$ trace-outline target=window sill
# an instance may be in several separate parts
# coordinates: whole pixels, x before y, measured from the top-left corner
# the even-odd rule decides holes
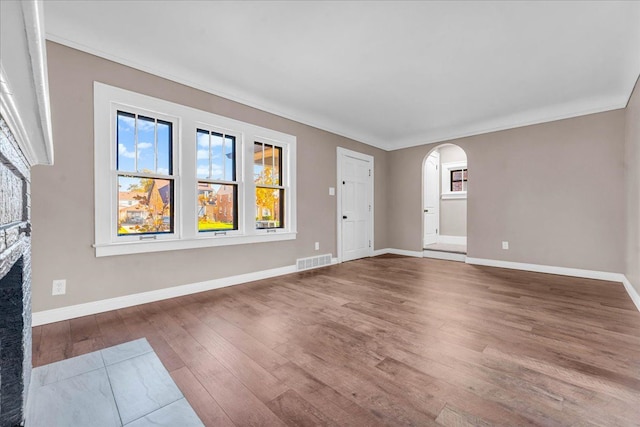
[[[95,256],[99,257],[156,252],[211,247],[280,241],[291,240],[296,240],[296,232],[283,232],[245,236],[227,236],[205,237],[194,239],[184,239],[152,241],[142,241],[98,244],[92,245],[95,249]]]
[[[441,195],[441,199],[444,200],[467,199],[467,193],[465,190],[464,192],[452,193],[444,193]]]

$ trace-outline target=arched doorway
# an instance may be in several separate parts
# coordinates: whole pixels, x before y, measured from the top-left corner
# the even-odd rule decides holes
[[[467,253],[467,211],[468,171],[467,156],[463,149],[453,144],[442,144],[431,150],[424,159],[423,166],[423,227],[422,234],[424,253],[425,257],[464,261]]]

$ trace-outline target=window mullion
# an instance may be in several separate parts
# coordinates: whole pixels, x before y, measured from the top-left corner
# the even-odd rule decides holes
[[[157,119],[154,119],[154,171],[157,172],[158,170],[158,130]]]
[[[225,155],[226,147],[226,134],[223,133],[222,136],[222,160],[221,158],[222,164],[222,178],[226,177],[226,163],[225,159],[226,153]]]
[[[211,131],[209,131],[208,136],[209,143],[208,152],[208,157],[209,165],[208,163],[209,168],[208,173],[208,178],[211,179],[212,175],[212,165],[213,161],[212,156],[212,146],[211,135]]]
[[[135,114],[134,123],[134,171],[138,171],[138,140],[138,114]]]

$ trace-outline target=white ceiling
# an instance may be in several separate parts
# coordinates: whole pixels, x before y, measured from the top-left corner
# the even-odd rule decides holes
[[[47,38],[213,93],[388,150],[624,107],[640,71],[640,2],[316,2],[94,1],[44,1]]]

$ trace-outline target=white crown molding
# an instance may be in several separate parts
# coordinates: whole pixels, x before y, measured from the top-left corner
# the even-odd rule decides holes
[[[33,312],[32,321],[33,326],[37,326],[118,309],[201,292],[240,284],[288,274],[296,272],[296,266],[293,265],[266,270],[184,285],[118,297],[37,312]]]
[[[454,130],[449,129],[420,137],[412,137],[401,140],[391,145],[386,140],[320,117],[299,113],[274,104],[266,100],[252,100],[245,96],[238,96],[232,87],[214,86],[210,83],[193,81],[152,66],[145,65],[65,38],[48,31],[46,38],[51,41],[142,71],[239,103],[291,120],[324,130],[365,144],[386,151],[391,151],[418,146],[451,141],[457,139],[572,118],[625,108],[627,100],[626,96],[615,100],[601,100],[600,106],[593,107],[593,102],[568,106],[556,106],[545,109],[522,113],[510,120],[506,118],[477,122],[467,126],[458,127]]]
[[[580,108],[573,112],[569,112],[555,111],[555,109],[549,109],[542,112],[545,114],[524,114],[521,120],[492,126],[488,126],[488,122],[480,122],[464,127],[458,127],[454,132],[443,132],[435,136],[413,137],[401,140],[388,151],[396,150],[437,143],[443,143],[474,136],[518,128],[557,121],[616,110],[625,108],[627,99],[625,98],[612,103],[607,103],[601,107],[586,108],[584,109]]]
[[[333,123],[319,117],[313,117],[303,116],[292,111],[287,111],[276,105],[264,100],[255,101],[235,94],[232,88],[227,88],[190,80],[160,69],[135,62],[65,38],[47,31],[46,38],[51,41],[114,62],[187,86],[272,114],[300,123],[310,126],[363,143],[367,145],[387,151],[391,149],[385,142],[372,136],[358,132],[341,125]]]

